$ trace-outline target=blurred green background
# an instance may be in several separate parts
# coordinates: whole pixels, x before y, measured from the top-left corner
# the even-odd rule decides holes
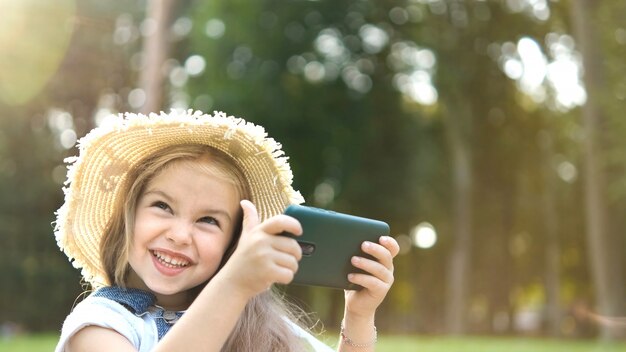
[[[83,289],[79,274],[57,248],[53,233],[54,211],[63,203],[64,157],[77,155],[76,141],[112,113],[166,111],[173,108],[223,111],[265,126],[270,136],[281,142],[294,170],[295,184],[311,205],[388,221],[402,248],[396,260],[396,282],[376,316],[381,334],[432,335],[487,335],[615,340],[626,338],[625,252],[626,248],[626,119],[626,1],[532,0],[279,1],[269,0],[194,1],[0,0],[0,322],[5,338],[23,332],[56,332]],[[287,287],[286,292],[314,312],[332,332],[342,318],[343,292],[322,288]]]

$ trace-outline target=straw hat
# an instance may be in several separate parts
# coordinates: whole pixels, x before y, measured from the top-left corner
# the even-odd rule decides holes
[[[280,144],[268,137],[263,127],[217,112],[212,116],[190,110],[146,115],[128,113],[111,116],[104,124],[94,129],[78,141],[79,155],[65,160],[69,165],[64,190],[66,200],[56,213],[55,232],[57,243],[76,268],[81,268],[84,279],[96,287],[106,282],[99,254],[100,240],[119,198],[124,197],[123,188],[128,172],[153,153],[165,147],[183,144],[199,144],[211,146],[228,154],[239,166],[248,181],[252,197],[251,201],[255,204],[262,220],[283,212],[287,205],[303,203],[302,195],[292,188],[292,172]]]

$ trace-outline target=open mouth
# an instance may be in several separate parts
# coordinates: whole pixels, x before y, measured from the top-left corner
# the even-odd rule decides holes
[[[179,257],[174,257],[165,253],[158,251],[154,250],[150,253],[163,265],[170,268],[182,268],[186,267],[190,265],[189,261],[183,258]]]

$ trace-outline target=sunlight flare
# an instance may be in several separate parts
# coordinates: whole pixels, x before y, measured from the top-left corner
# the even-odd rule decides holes
[[[0,101],[12,105],[20,105],[27,102],[37,95],[57,70],[66,52],[73,31],[76,8],[75,0],[40,1],[24,0],[0,0],[0,11],[3,15],[3,23],[0,27],[0,69]]]

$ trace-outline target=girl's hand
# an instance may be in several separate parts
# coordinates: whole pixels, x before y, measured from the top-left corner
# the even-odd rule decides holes
[[[356,256],[352,258],[352,264],[357,268],[361,269],[367,273],[354,273],[349,275],[348,280],[352,283],[360,285],[364,288],[358,291],[354,290],[345,290],[345,309],[346,318],[351,318],[372,319],[377,308],[382,302],[394,281],[393,271],[394,273],[393,258],[399,253],[399,246],[396,240],[389,236],[381,236],[378,243],[368,242],[364,242],[361,247],[364,252],[373,256],[376,260]]]
[[[243,209],[243,221],[242,232],[236,249],[221,271],[222,275],[227,275],[229,279],[251,297],[269,288],[273,283],[287,284],[291,282],[298,268],[298,263],[302,256],[301,248],[295,239],[278,235],[285,231],[299,236],[302,232],[302,227],[296,219],[285,215],[277,215],[260,223],[256,207],[249,200],[244,200],[240,203]]]

